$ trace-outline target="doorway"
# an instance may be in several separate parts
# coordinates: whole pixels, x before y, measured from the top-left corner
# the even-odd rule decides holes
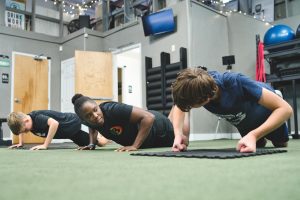
[[[123,103],[136,106],[138,107],[142,107],[142,64],[141,47],[140,43],[126,47],[122,48],[112,52],[113,53],[114,79],[114,94],[114,100]]]
[[[12,61],[12,75],[11,98],[11,111],[18,112],[28,113],[34,110],[46,110],[50,108],[49,104],[50,92],[50,70],[51,62],[46,57],[42,56],[37,56],[28,54],[13,52]],[[43,143],[45,138],[38,137],[31,133],[29,133],[24,135],[24,143]],[[13,144],[18,143],[18,137],[12,134],[12,140]]]

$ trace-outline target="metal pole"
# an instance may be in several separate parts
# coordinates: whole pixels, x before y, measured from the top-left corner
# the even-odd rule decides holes
[[[102,20],[103,32],[107,31],[109,28],[109,17],[110,13],[109,4],[109,0],[103,0],[102,3]]]
[[[285,0],[285,4],[286,14],[286,18],[290,17],[289,16],[288,5],[288,0]]]
[[[5,6],[6,2],[7,1],[0,1],[0,26],[4,26],[5,24],[5,10],[6,4]]]
[[[34,33],[36,29],[35,26],[36,12],[36,0],[32,0],[32,10],[31,25],[31,29]]]
[[[292,80],[293,94],[293,106],[294,118],[294,122],[295,132],[293,136],[294,139],[299,139],[298,127],[298,123],[297,108],[297,98],[296,94],[297,96],[296,89],[296,80]]]
[[[130,15],[131,17],[130,8],[130,2],[125,0],[124,3],[124,23],[126,23],[130,21]]]
[[[63,16],[63,5],[61,1],[59,4],[59,21],[60,19],[59,24],[59,36],[62,37],[63,37],[64,31]]]

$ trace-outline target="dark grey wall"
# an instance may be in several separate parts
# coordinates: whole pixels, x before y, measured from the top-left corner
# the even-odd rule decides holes
[[[75,50],[84,50],[84,29],[82,29],[65,37],[60,45],[63,49],[60,53],[60,57],[61,61],[71,58],[75,56]]]
[[[85,30],[88,35],[85,39],[84,41],[84,45],[87,51],[106,51],[104,42],[105,38],[104,38],[102,33],[100,33],[87,29]]]
[[[23,31],[17,29],[12,31],[12,28],[1,27],[0,32],[0,37],[1,45],[0,54],[5,54],[12,58],[12,52],[19,52],[23,53],[36,55],[43,54],[47,56],[51,57],[51,90],[50,105],[51,109],[56,110],[60,110],[60,58],[58,49],[59,45],[55,42],[60,40],[59,38],[44,36],[40,34],[30,33]],[[10,91],[6,94],[0,94],[9,96],[9,101],[5,110],[0,110],[1,116],[6,116],[10,111],[10,104],[11,100]],[[5,124],[5,131],[4,137],[9,137],[9,133]]]

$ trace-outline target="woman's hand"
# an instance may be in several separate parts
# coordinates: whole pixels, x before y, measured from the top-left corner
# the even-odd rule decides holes
[[[125,147],[121,147],[114,151],[120,152],[124,152],[137,151],[137,148],[133,146],[123,146]]]
[[[29,149],[32,150],[46,150],[47,148],[44,144],[42,145],[38,145],[31,148]]]

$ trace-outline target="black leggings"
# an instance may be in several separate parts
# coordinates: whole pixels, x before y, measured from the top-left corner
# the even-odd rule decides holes
[[[89,145],[90,141],[89,136],[89,134],[81,130],[78,132],[70,138],[68,139],[70,139],[76,144],[79,146],[85,146]]]

